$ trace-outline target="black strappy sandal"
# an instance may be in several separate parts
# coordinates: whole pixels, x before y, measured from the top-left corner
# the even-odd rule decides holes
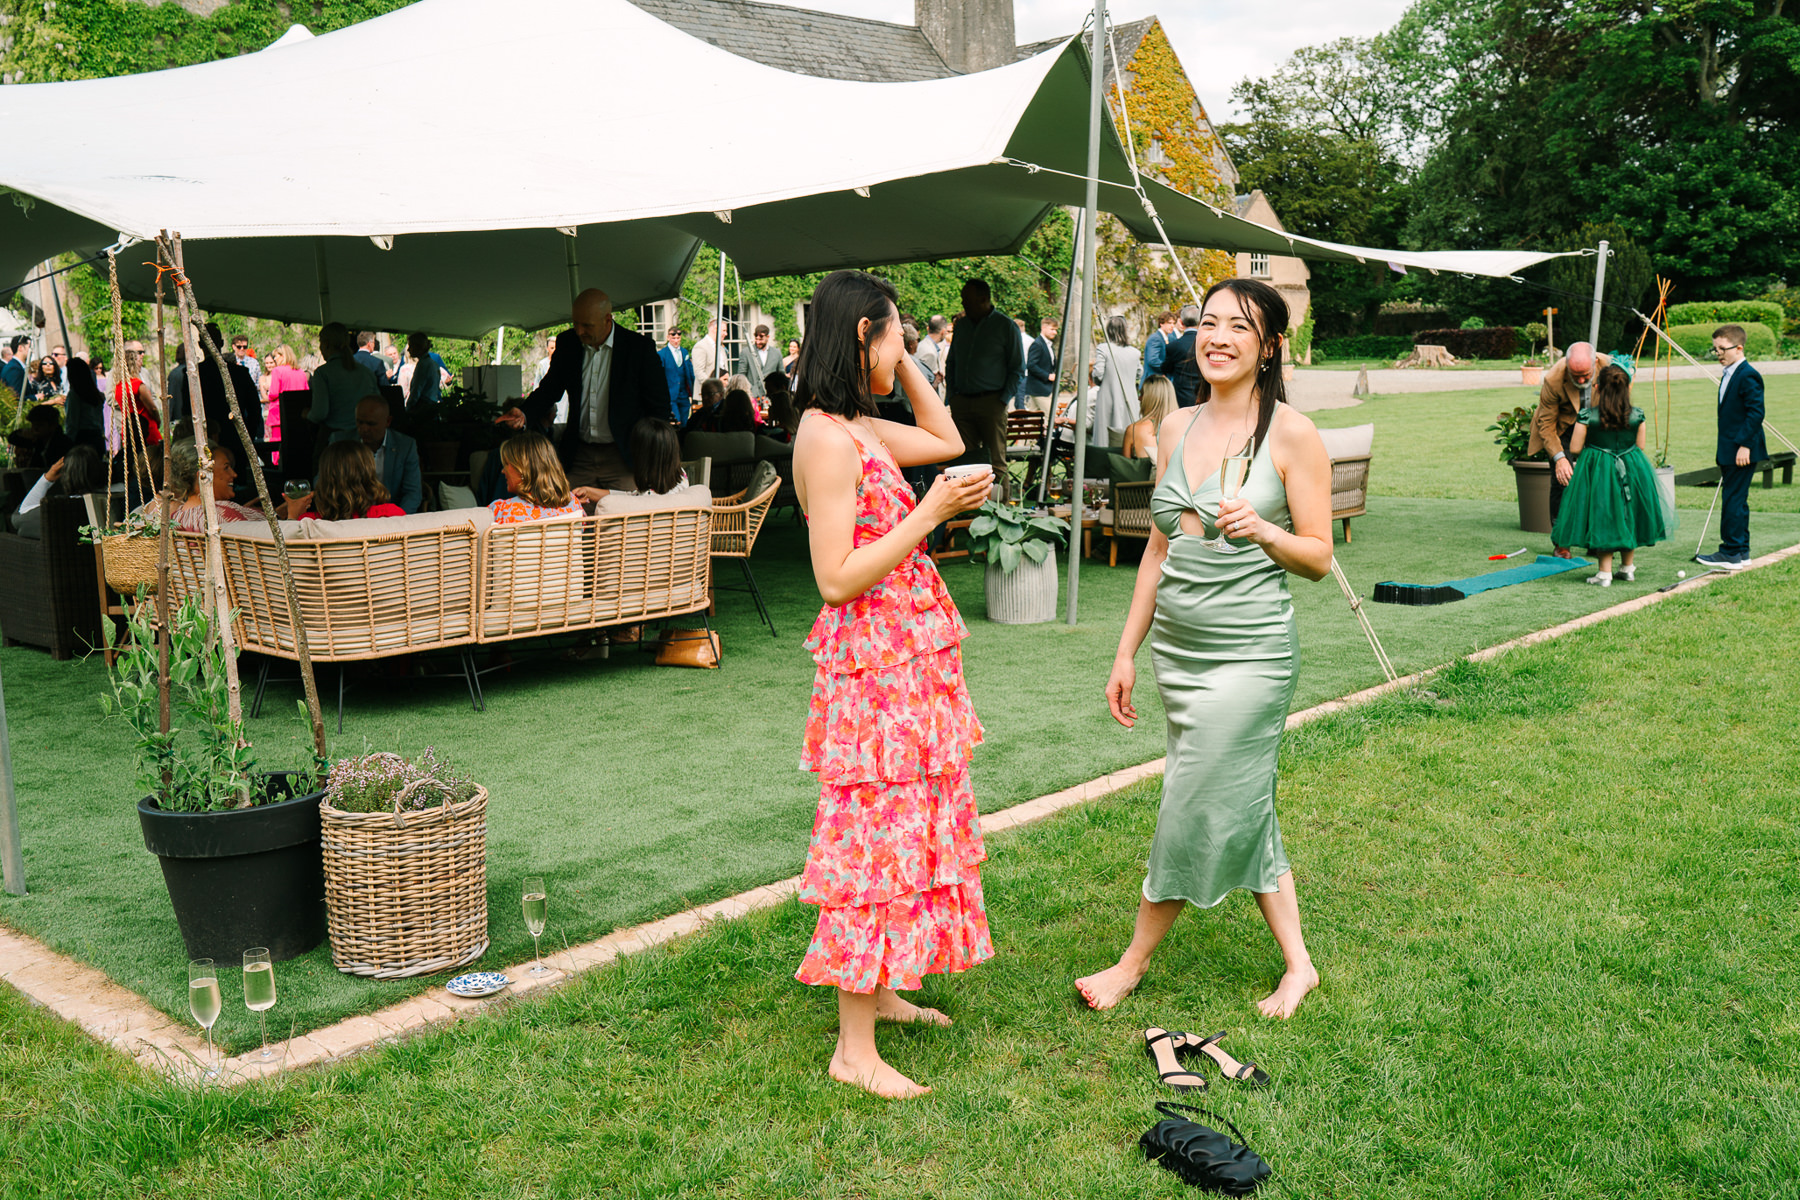
[[[1216,1064],[1224,1077],[1254,1087],[1265,1087],[1271,1084],[1271,1078],[1253,1062],[1240,1062],[1217,1045],[1226,1035],[1228,1031],[1222,1030],[1211,1037],[1196,1041],[1186,1041],[1177,1043],[1175,1048],[1177,1057],[1184,1060],[1197,1055],[1202,1055]]]
[[[1191,1036],[1181,1032],[1170,1032],[1157,1027],[1151,1027],[1145,1031],[1145,1052],[1159,1073],[1159,1080],[1179,1093],[1204,1093],[1208,1087],[1207,1081],[1197,1073],[1179,1068],[1165,1070],[1157,1055],[1158,1043],[1167,1043],[1170,1050],[1171,1062],[1178,1062],[1180,1045]],[[1182,1078],[1183,1082],[1174,1082],[1178,1078]]]

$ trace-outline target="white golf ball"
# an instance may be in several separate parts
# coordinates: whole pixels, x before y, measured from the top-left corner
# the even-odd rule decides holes
[[[1685,579],[1688,573],[1684,570],[1679,570],[1677,574],[1678,579]]]

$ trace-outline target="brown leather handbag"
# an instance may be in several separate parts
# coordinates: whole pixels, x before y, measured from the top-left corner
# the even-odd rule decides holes
[[[659,642],[655,661],[657,665],[716,669],[720,664],[720,639],[718,633],[700,629],[672,629],[665,632]]]

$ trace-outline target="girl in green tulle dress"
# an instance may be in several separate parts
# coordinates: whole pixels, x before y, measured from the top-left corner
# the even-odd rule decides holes
[[[1630,377],[1615,364],[1602,368],[1594,384],[1594,404],[1581,412],[1569,443],[1577,461],[1553,528],[1552,539],[1560,546],[1584,545],[1599,561],[1599,571],[1586,582],[1604,587],[1612,586],[1614,553],[1623,557],[1619,575],[1626,583],[1635,581],[1635,549],[1665,540],[1671,531],[1645,448],[1645,413],[1630,403]]]

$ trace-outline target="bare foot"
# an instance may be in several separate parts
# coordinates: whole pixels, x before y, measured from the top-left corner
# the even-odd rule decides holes
[[[953,1025],[951,1018],[938,1010],[915,1005],[892,991],[884,988],[877,994],[876,1019],[899,1023],[929,1024],[946,1027]]]
[[[1129,996],[1141,980],[1146,971],[1130,969],[1122,962],[1102,971],[1076,980],[1076,987],[1091,1008],[1098,1010],[1110,1009]]]
[[[929,1094],[930,1088],[918,1084],[889,1065],[878,1056],[867,1062],[852,1064],[845,1060],[841,1047],[833,1056],[827,1072],[834,1080],[856,1086],[880,1098],[891,1099],[907,1099]]]
[[[1275,991],[1258,1003],[1258,1008],[1264,1016],[1286,1019],[1296,1011],[1304,997],[1320,984],[1320,977],[1309,964],[1304,970],[1285,972]]]

